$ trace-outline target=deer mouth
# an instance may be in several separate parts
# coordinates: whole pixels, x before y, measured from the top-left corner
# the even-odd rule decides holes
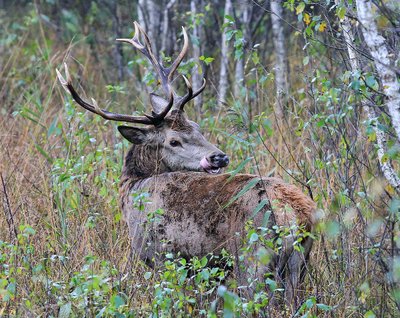
[[[202,167],[204,171],[210,174],[219,174],[221,172],[221,168],[217,166],[212,165],[206,158],[203,158],[200,162],[200,166]]]

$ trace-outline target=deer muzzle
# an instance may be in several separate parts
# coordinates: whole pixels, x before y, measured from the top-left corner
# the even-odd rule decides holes
[[[217,174],[221,172],[221,168],[228,166],[229,162],[229,157],[224,153],[220,152],[218,153],[214,153],[208,156],[209,157],[204,157],[200,162],[201,167],[203,168],[205,172],[212,174]]]

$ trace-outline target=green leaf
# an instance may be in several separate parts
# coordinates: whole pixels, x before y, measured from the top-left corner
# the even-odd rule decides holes
[[[205,267],[207,265],[208,261],[207,257],[204,256],[200,261],[201,265],[201,267]]]
[[[201,276],[203,280],[208,281],[210,277],[210,273],[208,269],[206,268],[207,269],[203,269],[201,272]]]
[[[335,221],[329,221],[331,222],[327,222],[326,227],[326,233],[329,238],[333,238],[337,237],[340,233],[340,224]]]
[[[228,182],[234,178],[237,174],[243,170],[247,163],[251,161],[254,158],[252,157],[248,157],[238,165],[238,166],[234,171],[230,172],[230,176],[227,181]]]
[[[147,280],[151,278],[152,274],[152,272],[147,272],[144,274],[144,278]]]
[[[333,309],[331,306],[324,304],[317,304],[317,306],[316,304],[317,308],[323,311],[329,311]]]
[[[66,318],[70,317],[71,311],[71,302],[68,302],[60,307],[58,318]]]
[[[269,204],[269,199],[263,199],[257,206],[254,210],[250,218],[251,219],[255,217],[259,212],[261,210],[268,204]]]
[[[306,308],[310,309],[313,308],[313,307],[316,302],[315,298],[314,297],[310,297],[312,298],[307,299],[305,303],[306,307]]]
[[[111,297],[111,304],[116,308],[118,308],[126,304],[125,303],[125,302],[123,298],[118,295],[115,295]]]
[[[229,15],[225,15],[224,18],[232,22],[234,22],[235,21],[233,17]]]
[[[275,291],[277,289],[277,285],[276,281],[273,280],[269,278],[268,277],[265,281],[265,282],[269,287],[271,291]]]
[[[337,8],[336,13],[336,14],[339,18],[339,19],[343,20],[345,16],[346,12],[346,8],[343,6],[341,6]]]
[[[225,208],[229,206],[239,198],[249,191],[251,189],[259,182],[261,181],[261,179],[257,177],[253,179],[250,182],[232,198],[231,199],[223,208]]]
[[[252,233],[249,239],[249,243],[253,243],[257,241],[258,241],[259,237],[257,233]]]
[[[374,87],[376,83],[375,77],[370,75],[371,76],[367,76],[366,79],[366,84],[370,87]]]
[[[304,11],[305,7],[305,3],[303,2],[301,2],[296,8],[296,14],[298,15]]]
[[[368,311],[364,314],[364,318],[375,318],[376,316],[373,311],[370,310]]]
[[[51,157],[42,147],[37,144],[35,144],[35,147],[39,152],[40,153],[46,158],[49,163],[53,163],[53,159]]]

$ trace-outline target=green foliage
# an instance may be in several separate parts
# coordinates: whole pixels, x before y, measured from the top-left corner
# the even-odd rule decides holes
[[[296,233],[293,249],[301,250],[301,242],[312,234],[315,238],[314,249],[306,276],[303,299],[293,317],[349,316],[372,317],[396,317],[400,300],[400,259],[397,254],[400,244],[400,203],[398,193],[383,178],[377,158],[377,130],[385,133],[388,148],[381,160],[391,163],[399,172],[400,150],[385,105],[381,82],[365,54],[364,44],[358,37],[353,44],[360,54],[360,70],[350,71],[339,22],[354,15],[354,1],[305,1],[289,0],[284,2],[285,35],[287,40],[290,90],[282,122],[275,115],[275,55],[272,45],[268,9],[252,3],[257,19],[251,22],[253,46],[247,49],[238,13],[224,16],[222,3],[206,1],[204,10],[196,14],[181,14],[179,4],[170,11],[170,34],[177,34],[178,47],[180,26],[185,24],[190,32],[194,26],[202,27],[206,38],[190,38],[194,45],[203,44],[199,62],[188,57],[178,70],[189,77],[195,67],[209,79],[210,89],[205,91],[201,127],[210,139],[231,155],[231,164],[227,171],[232,177],[242,173],[282,177],[290,183],[295,183],[314,199],[319,208],[315,233],[308,233],[297,227],[267,227],[275,203],[263,199],[253,212],[253,217],[263,217],[265,227],[256,228],[248,221],[240,260],[225,253],[187,260],[178,255],[166,254],[164,263],[152,270],[131,255],[127,230],[117,203],[119,178],[124,155],[129,145],[119,137],[114,124],[80,110],[56,83],[54,71],[66,60],[76,75],[74,83],[88,100],[93,96],[105,109],[126,113],[143,110],[147,103],[146,84],[156,89],[159,85],[145,58],[133,54],[130,46],[124,46],[122,56],[126,81],[118,82],[114,56],[115,22],[112,7],[98,2],[56,1],[23,2],[17,7],[7,4],[7,10],[0,9],[1,94],[0,172],[6,183],[0,191],[2,206],[0,222],[0,316],[91,317],[241,317],[262,316],[271,309],[271,317],[289,316],[286,307],[274,308],[271,299],[283,297],[284,285],[269,272],[263,279],[244,282],[256,289],[251,297],[243,297],[244,289],[231,269],[237,261],[249,275],[252,269],[244,265],[248,259],[261,266],[267,266],[282,247],[288,234]],[[239,60],[244,59],[245,76],[241,92],[220,109],[216,109],[219,55],[221,32],[225,32],[229,42],[230,89],[234,86],[233,65]],[[123,35],[132,33],[130,22],[136,14],[136,3],[121,2],[119,14]],[[376,10],[382,34],[396,42],[388,4],[384,11]],[[147,193],[134,193],[132,199],[135,205],[142,210],[149,200]],[[148,222],[158,221],[165,211],[160,209],[146,215]],[[362,109],[363,103],[375,111],[377,117],[366,119]],[[256,184],[250,184],[228,201],[230,205]],[[351,19],[353,32],[360,26]],[[172,58],[161,55],[167,65]]]
[[[234,56],[235,60],[243,59],[244,57],[244,42],[245,42],[242,30],[237,28],[236,26],[235,19],[231,16],[227,15],[226,14],[224,18],[228,21],[222,25],[223,32],[227,33],[226,34],[227,41],[233,41],[234,52]]]

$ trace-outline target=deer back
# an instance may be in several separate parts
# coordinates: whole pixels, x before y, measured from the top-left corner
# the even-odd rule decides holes
[[[308,231],[312,228],[315,203],[304,195],[297,187],[287,184],[277,178],[259,178],[254,175],[244,174],[233,177],[229,174],[211,175],[193,172],[173,172],[159,175],[136,182],[130,189],[126,188],[121,191],[121,205],[129,228],[134,250],[145,260],[149,260],[164,252],[170,252],[179,253],[186,257],[203,256],[209,253],[219,253],[223,247],[233,253],[237,252],[237,248],[241,246],[237,233],[243,234],[247,221],[252,221],[255,227],[289,226],[296,225],[301,226]],[[136,202],[133,195],[141,192],[149,193],[148,202]],[[147,215],[161,209],[161,213],[155,218],[150,220]],[[256,209],[264,199],[268,200],[261,210],[255,213]],[[249,183],[254,185],[239,197],[238,195]],[[269,214],[269,220],[265,220],[265,213]]]

